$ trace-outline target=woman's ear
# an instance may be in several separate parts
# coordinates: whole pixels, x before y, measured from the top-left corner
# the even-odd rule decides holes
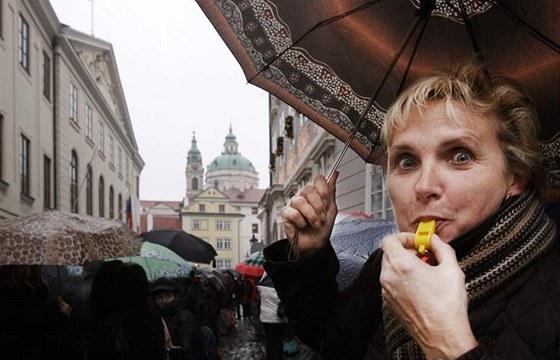
[[[524,174],[513,174],[513,176],[511,177],[509,186],[507,194],[510,196],[520,195],[525,189],[529,181],[528,175]]]

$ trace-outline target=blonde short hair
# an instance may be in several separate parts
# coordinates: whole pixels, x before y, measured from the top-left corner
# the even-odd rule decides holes
[[[394,133],[406,127],[410,114],[414,110],[422,111],[426,104],[432,101],[443,101],[449,114],[453,115],[453,102],[460,102],[468,111],[482,115],[490,116],[497,119],[497,134],[505,157],[509,172],[520,179],[527,181],[528,185],[539,192],[544,188],[544,169],[538,143],[539,120],[531,99],[521,87],[512,80],[502,77],[491,77],[486,74],[481,66],[467,65],[461,67],[454,71],[433,73],[421,79],[400,94],[388,110],[381,134],[384,147],[389,147]]]

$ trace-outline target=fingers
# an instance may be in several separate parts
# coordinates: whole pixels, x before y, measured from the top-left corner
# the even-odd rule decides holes
[[[456,263],[457,261],[455,250],[448,244],[442,241],[439,236],[434,234],[431,239],[431,245],[430,250],[433,254],[438,264],[452,263],[450,262]]]

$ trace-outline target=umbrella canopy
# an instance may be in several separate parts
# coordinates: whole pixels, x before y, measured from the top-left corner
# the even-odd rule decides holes
[[[128,229],[125,224],[117,220],[100,218],[57,211],[49,211],[24,217],[6,220],[0,223],[0,265],[80,265],[95,260],[99,260],[113,257],[132,256],[139,255],[142,243],[139,237]]]
[[[257,251],[249,256],[249,257],[242,262],[236,265],[235,270],[240,273],[246,275],[255,277],[259,277],[263,275],[264,271],[264,264],[265,260],[263,255],[263,251]]]
[[[142,245],[140,256],[122,257],[106,260],[120,260],[124,262],[131,262],[136,263],[142,266],[146,272],[149,282],[161,278],[169,278],[188,277],[192,270],[192,265],[171,250],[163,246],[145,241]]]
[[[337,276],[337,281],[341,289],[347,286],[357,275],[366,261],[373,252],[380,247],[382,239],[386,236],[397,231],[397,227],[393,222],[386,220],[367,218],[360,214],[355,215],[345,214],[339,214],[335,223],[331,236],[331,243],[336,253],[340,263],[340,270]]]
[[[155,229],[140,235],[145,241],[155,243],[166,247],[176,253],[184,259],[191,262],[202,263],[210,263],[217,254],[212,245],[197,237],[182,230],[172,229]]]
[[[367,162],[380,163],[383,157],[379,144],[380,129],[384,120],[384,112],[399,92],[416,79],[434,70],[451,68],[470,60],[480,59],[490,75],[506,75],[524,84],[535,103],[541,120],[540,138],[547,163],[553,174],[551,187],[560,188],[560,67],[560,8],[556,1],[540,0],[318,0],[196,0],[239,62],[249,82],[266,90],[292,106],[342,141],[350,141],[356,128],[357,135],[349,145]]]

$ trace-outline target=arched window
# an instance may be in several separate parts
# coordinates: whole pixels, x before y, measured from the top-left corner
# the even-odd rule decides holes
[[[198,178],[193,178],[192,181],[192,190],[198,190]]]
[[[71,154],[70,167],[70,202],[71,200],[70,208],[72,212],[77,213],[79,208],[78,199],[78,160],[77,155],[75,150],[72,150]]]
[[[86,177],[86,211],[87,215],[93,215],[93,177],[91,165],[87,164]]]
[[[113,219],[115,215],[114,212],[114,190],[112,185],[111,184],[109,191],[109,216],[112,220]]]
[[[118,220],[123,220],[122,213],[123,204],[122,203],[122,196],[119,192],[118,199],[118,208],[117,210]]]
[[[102,176],[100,176],[99,181],[99,217],[104,217],[104,203],[105,205],[104,198],[104,180]]]

